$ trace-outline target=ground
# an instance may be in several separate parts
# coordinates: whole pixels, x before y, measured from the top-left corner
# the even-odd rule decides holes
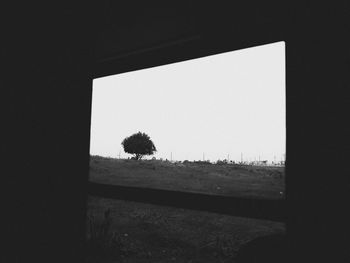
[[[174,262],[235,262],[235,257],[240,247],[247,242],[257,237],[286,232],[284,223],[222,215],[212,213],[160,206],[119,200],[115,200],[90,196],[88,202],[88,213],[89,219],[87,232],[89,243],[88,262]],[[284,192],[284,168],[248,167],[241,167],[230,165],[191,164],[182,165],[156,161],[147,161],[119,160],[92,156],[91,161],[90,180],[95,182],[176,190],[269,199],[284,198],[279,192]]]
[[[176,164],[169,162],[165,162],[149,160],[140,161],[105,158],[93,156],[90,162],[90,180],[96,182],[120,185],[145,187],[150,188],[196,192],[211,194],[227,195],[241,197],[248,197],[268,199],[279,199],[284,197],[279,193],[284,192],[285,185],[284,167],[256,167],[250,166],[244,167],[236,165],[222,165],[191,163],[185,164]]]

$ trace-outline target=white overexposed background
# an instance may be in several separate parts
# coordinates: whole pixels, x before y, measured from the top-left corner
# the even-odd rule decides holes
[[[124,152],[121,143],[124,138],[139,131],[147,133],[153,141],[158,151],[154,156],[158,158],[177,160],[200,160],[204,159],[213,161],[225,159],[240,161],[242,156],[245,161],[263,160],[278,161],[284,159],[286,137],[285,110],[285,42],[275,43],[161,66],[95,79],[93,85],[90,155],[126,158],[132,156]]]

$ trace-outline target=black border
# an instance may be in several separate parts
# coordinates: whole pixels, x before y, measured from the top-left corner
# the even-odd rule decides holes
[[[98,30],[95,13],[99,4],[93,1],[58,1],[42,3],[24,1],[4,4],[3,25],[1,47],[2,127],[2,178],[4,209],[1,217],[5,221],[2,225],[3,252],[1,256],[2,262],[84,262],[84,254],[89,136],[92,78],[107,72],[112,65],[94,65],[94,44]],[[347,93],[349,84],[350,60],[348,32],[349,28],[350,7],[348,1],[329,3],[261,1],[242,1],[213,3],[194,1],[200,38],[196,44],[173,47],[172,51],[160,51],[141,55],[125,57],[118,62],[120,67],[117,71],[128,71],[157,64],[163,64],[282,40],[286,42],[287,84],[287,235],[289,251],[285,261],[296,262],[314,262],[327,260],[333,262],[349,262],[349,219],[347,211],[350,190],[348,157],[350,156],[348,114],[349,97]]]

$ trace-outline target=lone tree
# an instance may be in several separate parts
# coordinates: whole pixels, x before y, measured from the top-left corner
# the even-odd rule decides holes
[[[145,155],[152,155],[155,151],[156,153],[156,148],[153,143],[149,136],[145,133],[138,132],[130,136],[125,138],[122,143],[123,148],[126,153],[135,154],[134,159],[139,160]]]

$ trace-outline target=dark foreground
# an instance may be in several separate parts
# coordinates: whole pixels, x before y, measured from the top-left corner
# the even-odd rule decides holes
[[[95,197],[90,197],[88,202],[89,220],[87,235],[89,247],[88,262],[123,262],[127,263],[138,262],[193,262],[235,262],[238,250],[246,243],[256,238],[273,234],[283,234],[285,230],[285,224],[271,221],[236,217],[212,213],[168,207]],[[110,208],[110,212],[105,213]]]
[[[151,161],[134,162],[136,161],[110,159],[93,156],[90,163],[90,182],[104,184],[108,188],[93,187],[95,194],[90,196],[88,202],[88,217],[87,232],[88,246],[87,263],[104,263],[121,262],[130,263],[153,262],[157,263],[166,262],[202,263],[217,262],[237,262],[238,252],[241,248],[241,255],[259,254],[251,252],[247,246],[248,242],[261,239],[265,244],[271,235],[283,235],[285,231],[285,224],[279,221],[279,212],[269,213],[276,207],[281,207],[284,197],[280,192],[284,192],[284,168],[243,167],[228,165],[211,165],[190,163],[183,165],[178,165],[167,162]],[[171,204],[176,198],[177,194],[189,197],[184,202],[184,198],[180,201],[185,205],[181,208],[166,206]],[[130,187],[137,187],[143,189],[145,203],[134,202],[139,198],[137,190],[133,191],[122,191]],[[196,200],[194,193],[210,196],[218,196],[217,202],[209,203],[205,198]],[[261,219],[253,219],[257,215],[256,209],[261,204],[269,204],[270,212],[266,209],[259,209],[266,214],[266,218],[260,212]],[[225,206],[229,208],[225,215],[221,213],[215,213],[223,209],[216,207],[224,204],[221,200],[226,200]],[[158,196],[151,193],[170,189],[171,193]],[[198,208],[211,207],[210,212],[183,208]],[[278,253],[278,241],[269,253]],[[242,201],[237,203],[229,202],[230,198]],[[251,199],[257,200],[252,211],[252,204]],[[239,209],[236,204],[247,204]],[[198,204],[198,207],[191,207],[191,204]],[[123,198],[130,201],[118,200]],[[116,188],[118,193],[113,193]],[[163,199],[168,196],[168,200]]]

